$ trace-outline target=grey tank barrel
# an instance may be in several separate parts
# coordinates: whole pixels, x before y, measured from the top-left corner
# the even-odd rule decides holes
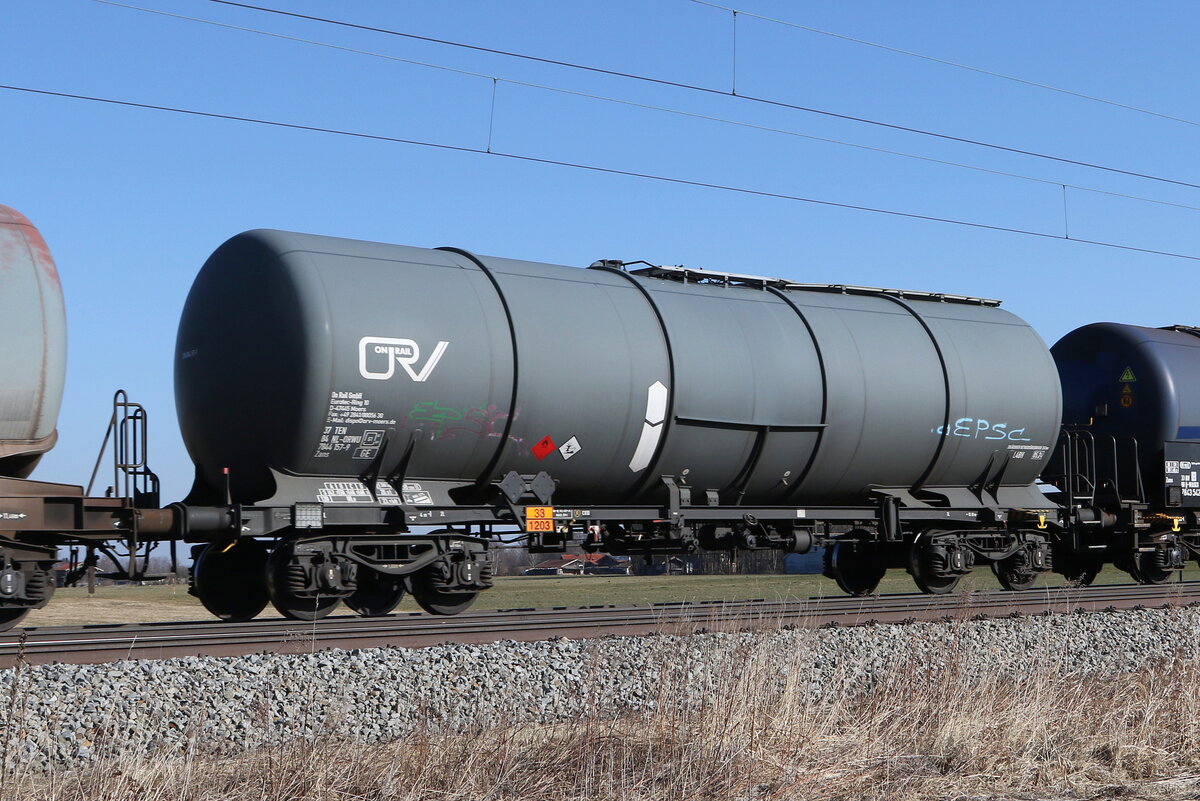
[[[23,478],[30,474],[43,454],[52,448],[57,438],[56,425],[63,395],[66,360],[66,324],[62,290],[56,266],[41,234],[20,212],[0,204],[0,340],[5,344],[0,349],[0,463],[0,477]]]
[[[805,285],[679,270],[627,271],[605,262],[586,269],[474,255],[459,249],[424,249],[259,229],[232,238],[208,259],[188,296],[178,333],[175,379],[179,421],[199,476],[192,499],[210,501],[224,494],[226,467],[232,499],[248,503],[272,497],[282,476],[322,477],[328,494],[365,476],[390,477],[410,489],[431,480],[483,487],[509,473],[547,473],[556,480],[555,502],[589,504],[633,502],[662,496],[665,475],[729,504],[861,503],[880,488],[916,493],[915,499],[950,498],[967,487],[1029,488],[1059,432],[1060,397],[1057,373],[1045,345],[1026,323],[991,302],[916,293]]]

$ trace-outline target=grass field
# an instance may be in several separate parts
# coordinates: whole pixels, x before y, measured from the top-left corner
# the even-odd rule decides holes
[[[703,600],[796,599],[842,595],[834,582],[819,575],[683,575],[673,576],[555,576],[503,577],[476,602],[476,609],[499,609],[641,604]],[[187,594],[185,582],[174,585],[98,587],[91,596],[84,587],[59,589],[48,607],[32,612],[23,625],[38,626],[201,620],[211,618],[195,598]],[[904,593],[916,591],[911,579],[903,570],[889,570],[879,590],[885,593]],[[959,589],[994,589],[999,586],[988,569],[979,569],[961,584]],[[1097,583],[1129,583],[1128,575],[1109,566],[1097,579]],[[406,598],[397,611],[419,611],[415,603]],[[1041,581],[1047,585],[1061,582],[1061,577],[1051,573]],[[1189,568],[1184,578],[1200,579],[1200,570]],[[262,616],[278,616],[269,606]]]
[[[814,698],[803,675],[813,667],[805,647],[783,654],[772,637],[731,646],[720,638],[688,644],[686,652],[664,650],[655,705],[622,715],[582,702],[576,716],[545,723],[498,721],[465,731],[424,726],[391,742],[353,742],[324,731],[241,753],[211,754],[197,729],[183,752],[124,748],[125,732],[87,741],[93,761],[47,771],[21,763],[19,747],[0,753],[0,797],[5,801],[311,801],[527,801],[796,801],[804,798],[825,801],[1066,801],[1116,799],[1155,801],[1196,800],[1200,767],[1200,664],[1182,658],[1144,667],[1136,673],[1086,675],[1047,652],[1031,659],[1023,673],[974,670],[955,636],[929,640],[929,660],[882,662],[870,684],[860,683]],[[272,742],[272,721],[266,714],[245,719],[248,743]],[[698,693],[694,658],[712,665],[711,678]],[[323,678],[314,678],[313,697],[336,706]],[[3,703],[17,709],[22,696],[13,692]]]

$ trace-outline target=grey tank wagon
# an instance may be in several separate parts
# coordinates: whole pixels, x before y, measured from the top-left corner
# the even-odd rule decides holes
[[[1159,457],[1106,451],[1105,440],[1080,436],[1075,395],[1075,382],[1027,324],[991,300],[931,293],[798,283],[749,275],[601,261],[585,269],[483,256],[455,248],[425,249],[261,229],[238,235],[220,247],[203,266],[185,303],[177,339],[175,386],[179,424],[197,473],[185,500],[162,507],[144,459],[125,459],[117,472],[131,487],[89,509],[121,534],[129,578],[139,574],[138,554],[162,541],[193,543],[192,590],[215,615],[230,620],[254,617],[269,603],[290,617],[315,620],[343,602],[362,615],[387,614],[407,592],[432,614],[455,614],[491,585],[488,545],[517,535],[537,553],[571,548],[645,556],[713,550],[772,549],[799,553],[824,545],[826,573],[853,594],[873,593],[887,567],[904,567],[924,592],[949,592],[977,565],[988,565],[1008,589],[1025,588],[1050,569],[1087,582],[1097,563],[1116,561],[1142,582],[1163,581],[1196,554],[1200,522],[1181,491],[1166,491]],[[113,430],[140,435],[145,413],[119,396]],[[54,541],[87,546],[92,564],[99,537],[81,526]],[[1123,495],[1101,489],[1123,477]]]

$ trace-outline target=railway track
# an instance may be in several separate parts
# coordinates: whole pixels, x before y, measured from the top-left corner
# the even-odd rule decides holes
[[[1076,588],[1046,588],[1017,592],[994,591],[942,596],[903,594],[864,597],[824,597],[785,601],[771,600],[687,602],[636,606],[604,606],[486,611],[441,618],[415,613],[375,618],[337,616],[310,623],[276,619],[236,623],[220,622],[125,624],[29,628],[0,634],[0,668],[18,663],[89,663],[188,656],[230,656],[260,652],[299,653],[328,649],[426,646],[447,642],[474,643],[509,639],[530,641],[558,637],[575,638],[705,630],[730,630],[778,626],[811,627],[1076,612],[1086,612],[1183,605],[1200,602],[1200,581],[1159,585],[1110,585]]]

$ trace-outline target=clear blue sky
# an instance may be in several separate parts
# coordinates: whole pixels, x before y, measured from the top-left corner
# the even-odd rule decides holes
[[[58,445],[34,477],[85,483],[107,419],[110,393],[122,386],[151,410],[153,465],[163,477],[165,501],[183,496],[192,478],[174,419],[172,354],[178,314],[195,273],[213,248],[240,230],[269,227],[422,246],[454,245],[486,254],[583,266],[599,258],[635,259],[820,282],[902,287],[1000,298],[1051,342],[1076,326],[1103,319],[1150,325],[1200,322],[1193,294],[1198,261],[446,150],[166,113],[0,90],[4,166],[0,200],[26,214],[45,235],[63,275],[70,330],[69,370]],[[484,149],[514,154],[999,226],[1200,256],[1197,211],[1073,189],[1064,184],[1200,207],[1200,190],[735,99],[193,0],[142,0],[148,8],[375,53],[354,53],[82,0],[6,0],[0,29],[0,84]],[[1199,185],[1198,5],[1192,2],[801,2],[726,0],[739,14],[735,60],[730,13],[683,0],[454,2],[262,0],[277,8],[727,91],[750,95]],[[757,19],[753,13],[1191,120],[1173,121]],[[788,131],[766,131],[523,86],[520,81]],[[1036,178],[1043,183],[815,141],[791,134],[838,140]],[[402,63],[415,60],[499,78],[492,114],[493,80]]]

